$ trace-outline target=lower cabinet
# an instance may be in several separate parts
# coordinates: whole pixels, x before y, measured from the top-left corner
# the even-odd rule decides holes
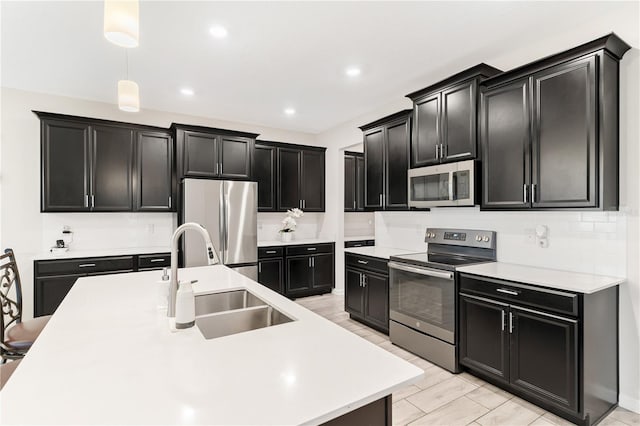
[[[315,245],[299,245],[260,247],[258,251],[258,282],[279,293],[291,298],[303,297],[330,292],[334,285],[334,243],[324,243]]]
[[[53,314],[71,289],[78,278],[90,276],[139,271],[157,270],[170,265],[170,253],[165,253],[155,254],[136,255],[126,256],[113,256],[94,258],[82,258],[51,260],[34,260],[34,317]]]
[[[389,288],[387,266],[387,262],[381,259],[351,254],[345,254],[345,310],[349,313],[351,318],[355,319],[387,334],[389,330]]]
[[[591,294],[585,294],[538,288],[525,284],[480,277],[462,273],[460,281],[459,312],[459,354],[460,364],[488,380],[575,423],[588,425],[597,422],[617,404],[618,375],[617,334],[617,286]]]

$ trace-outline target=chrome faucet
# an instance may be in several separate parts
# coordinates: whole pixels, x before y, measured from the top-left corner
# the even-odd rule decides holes
[[[167,317],[175,317],[176,302],[176,298],[178,287],[178,276],[177,272],[178,266],[178,258],[177,253],[179,236],[189,229],[200,231],[205,242],[207,255],[208,264],[211,265],[218,264],[219,260],[214,249],[210,236],[207,230],[197,223],[189,222],[181,225],[176,229],[171,238],[171,269],[169,289],[169,295],[167,313]]]

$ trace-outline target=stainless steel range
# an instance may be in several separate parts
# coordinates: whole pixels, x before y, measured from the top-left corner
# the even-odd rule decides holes
[[[427,228],[425,238],[427,245],[427,252],[418,253],[391,257],[389,262],[390,284],[390,341],[454,373],[459,371],[456,343],[457,319],[457,267],[480,263],[496,261],[496,233],[491,231],[433,228]]]

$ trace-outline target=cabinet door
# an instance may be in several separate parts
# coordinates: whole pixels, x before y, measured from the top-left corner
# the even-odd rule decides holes
[[[175,197],[172,173],[173,155],[173,141],[170,134],[162,132],[140,131],[137,135],[137,164],[136,169],[137,173],[136,182],[136,211],[175,211]]]
[[[363,286],[362,273],[346,267],[345,272],[345,311],[355,316],[364,318],[364,296],[365,290]]]
[[[389,289],[388,276],[371,273],[367,273],[364,278],[365,293],[366,297],[365,302],[365,316],[366,320],[380,327],[385,330],[389,330]]]
[[[481,95],[481,105],[480,132],[481,138],[483,179],[482,208],[522,209],[530,207],[529,185],[530,181],[530,108],[529,83],[528,79],[522,79],[512,83],[483,91]]]
[[[90,128],[88,124],[51,120],[42,120],[41,125],[42,174],[41,211],[84,211],[89,210],[88,196],[90,191]]]
[[[34,317],[53,314],[72,287],[78,278],[85,275],[66,275],[64,276],[59,276],[40,278],[35,279],[34,300]]]
[[[278,172],[277,181],[278,189],[277,193],[278,203],[278,210],[281,211],[293,208],[302,208],[300,193],[301,165],[301,150],[282,148],[278,148]]]
[[[276,211],[276,177],[277,173],[276,166],[276,147],[261,145],[255,145],[255,157],[253,177],[258,184],[258,212]]]
[[[356,157],[351,155],[345,155],[344,160],[344,209],[346,212],[357,211],[356,190]]]
[[[321,254],[312,256],[313,280],[313,288],[328,287],[333,287],[334,283],[334,254]]]
[[[184,131],[183,156],[183,175],[195,177],[217,177],[219,173],[219,162],[217,144],[217,137],[211,134],[189,131]]]
[[[565,318],[512,306],[510,315],[513,328],[511,338],[510,378],[512,386],[522,391],[542,398],[560,407],[576,412],[578,408],[578,378],[579,371],[578,350],[578,324],[577,320]]]
[[[365,208],[379,210],[383,208],[383,203],[382,198],[384,191],[384,128],[377,128],[365,132],[364,137],[365,188]]]
[[[246,179],[251,179],[251,168],[252,152],[254,143],[253,140],[247,138],[226,136],[219,136],[220,157],[219,174],[223,178]]]
[[[258,282],[274,291],[283,294],[283,258],[275,258],[273,259],[269,259],[259,260],[258,265]]]
[[[410,119],[405,119],[394,123],[390,123],[386,129],[386,177],[384,201],[384,208],[387,209],[397,210],[408,209],[408,184],[407,171],[409,168],[409,161]]]
[[[286,295],[294,295],[297,293],[303,292],[312,288],[313,278],[311,262],[311,256],[298,256],[294,257],[290,257],[286,258],[287,271],[286,272]]]
[[[442,147],[444,151],[441,156],[444,160],[455,161],[472,158],[476,157],[476,103],[477,83],[474,81],[461,84],[450,88],[442,92]]]
[[[93,126],[92,153],[92,178],[91,205],[93,211],[133,211],[133,196],[132,192],[133,184],[133,167],[134,147],[133,130],[126,128],[106,126]]]
[[[411,167],[414,168],[434,164],[439,162],[439,154],[435,151],[441,142],[439,121],[441,105],[441,96],[439,92],[425,97],[414,102],[414,132],[411,144]]]
[[[533,94],[534,128],[532,150],[532,199],[534,207],[597,207],[596,101],[596,56],[587,58],[550,68],[533,76]]]
[[[321,151],[303,150],[302,155],[301,195],[303,206],[303,210],[313,212],[325,212],[325,154]]]
[[[461,295],[459,306],[460,311],[459,320],[460,339],[459,344],[459,353],[460,363],[470,368],[492,376],[504,382],[509,382],[509,334],[507,326],[508,305],[501,303],[465,295]]]
[[[364,211],[364,190],[365,192],[364,177],[365,170],[364,163],[364,159],[361,155],[356,158],[356,172],[355,176],[356,180],[356,211]]]

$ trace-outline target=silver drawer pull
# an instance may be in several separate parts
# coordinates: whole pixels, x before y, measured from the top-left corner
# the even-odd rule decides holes
[[[150,262],[154,263],[158,262],[162,262],[166,260],[163,258],[154,258],[156,259],[151,259]]]
[[[277,252],[274,250],[270,250],[266,251],[266,254],[274,254]]]
[[[85,264],[81,264],[77,266],[80,268],[90,267],[94,267],[97,265],[94,263],[89,263]]]
[[[513,290],[503,289],[502,288],[495,290],[498,292],[507,294],[516,296],[519,295],[519,292]]]
[[[366,265],[370,262],[362,260],[357,260],[358,263]]]
[[[306,249],[308,250],[306,251],[316,251],[317,249],[318,248],[311,247]]]

